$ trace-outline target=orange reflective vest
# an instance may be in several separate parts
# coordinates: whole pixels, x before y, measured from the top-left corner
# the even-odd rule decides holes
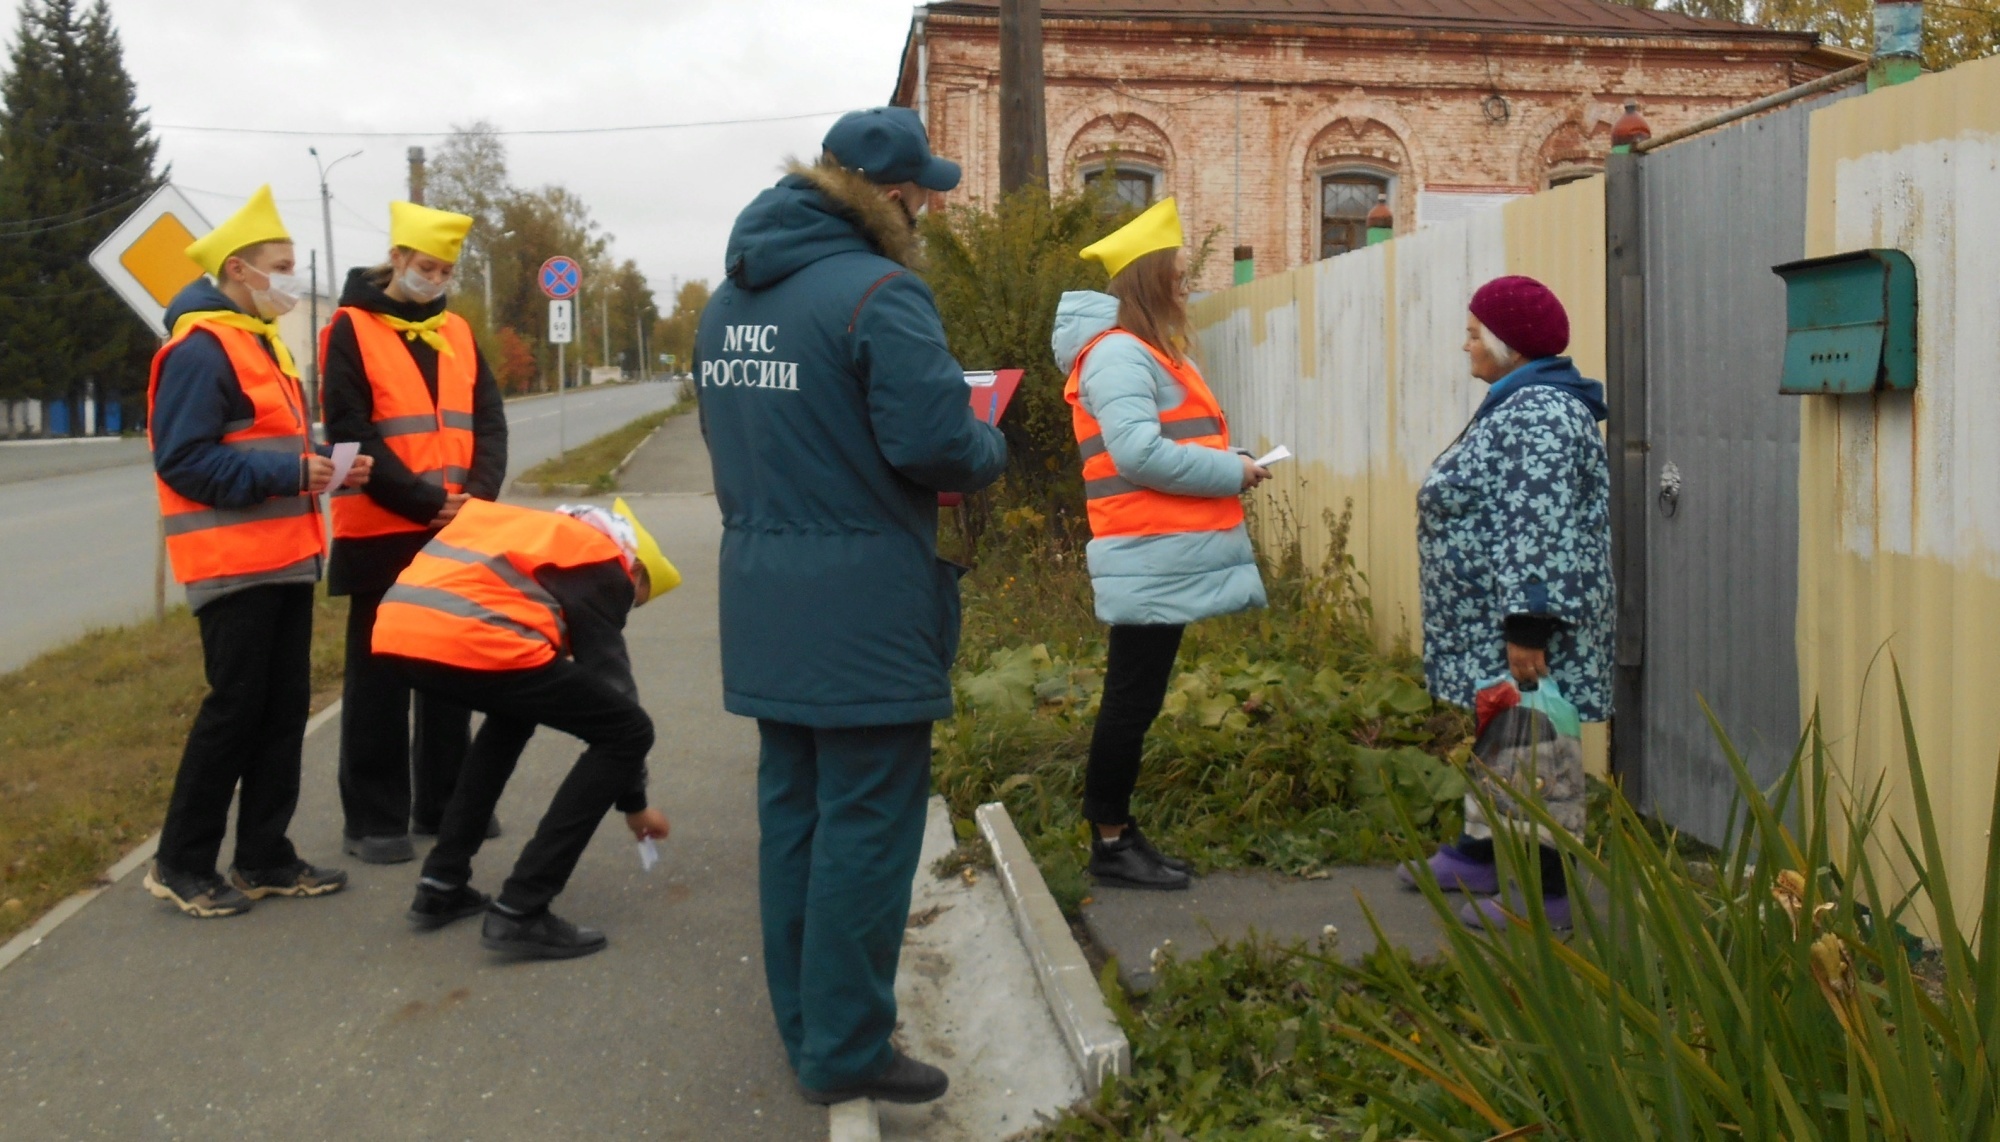
[[[452,494],[462,492],[474,454],[473,397],[477,365],[476,349],[468,322],[450,313],[439,330],[452,352],[439,352],[436,402],[400,334],[371,312],[353,307],[341,307],[335,314],[347,313],[360,352],[371,395],[371,420],[389,449],[419,478]],[[331,495],[334,537],[359,538],[428,530],[426,523],[415,522],[376,503],[364,489],[340,489]],[[331,323],[321,331],[321,360],[325,359]]]
[[[218,508],[182,496],[156,475],[155,481],[164,527],[166,547],[176,579],[196,594],[297,578],[300,571],[325,553],[325,535],[316,495],[298,494],[272,497],[247,508]],[[240,389],[253,405],[250,419],[226,423],[220,443],[241,452],[273,451],[303,458],[310,444],[301,382],[281,370],[254,332],[198,320],[154,354],[148,385],[148,441],[162,367],[169,353],[197,329],[208,331],[222,344]]]
[[[623,557],[616,543],[595,528],[564,514],[475,499],[464,503],[458,514],[419,553],[384,596],[375,623],[371,646],[374,653],[403,656],[476,671],[524,670],[543,666],[567,651],[567,633],[561,606],[534,578],[538,570],[574,568]]]
[[[1245,518],[1240,500],[1235,496],[1203,497],[1170,494],[1143,487],[1119,475],[1106,445],[1098,422],[1083,406],[1080,395],[1083,366],[1090,352],[1107,337],[1122,333],[1139,342],[1184,390],[1187,398],[1177,408],[1160,412],[1160,436],[1179,445],[1205,447],[1226,451],[1230,449],[1226,417],[1198,370],[1189,362],[1177,362],[1129,331],[1113,328],[1093,339],[1078,357],[1065,384],[1064,397],[1071,404],[1074,429],[1082,457],[1087,511],[1093,535],[1099,538],[1227,530],[1242,524]]]

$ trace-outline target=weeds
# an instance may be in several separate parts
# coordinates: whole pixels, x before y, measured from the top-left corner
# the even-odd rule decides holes
[[[1306,875],[1335,863],[1384,859],[1400,851],[1393,796],[1414,806],[1423,836],[1434,839],[1457,829],[1464,781],[1447,758],[1465,744],[1468,723],[1462,713],[1432,703],[1411,655],[1382,656],[1369,639],[1361,585],[1345,552],[1348,516],[1327,519],[1333,537],[1323,566],[1307,569],[1295,528],[1265,565],[1269,609],[1190,625],[1162,716],[1149,735],[1135,809],[1150,833],[1206,868],[1257,866]],[[1083,896],[1088,833],[1079,813],[1083,771],[1102,683],[1103,627],[1092,615],[1090,587],[1081,554],[1032,509],[1014,509],[986,540],[984,562],[968,580],[960,714],[936,729],[936,784],[961,819],[986,800],[1004,800],[1060,903],[1073,912]]]
[[[1485,1138],[1479,1119],[1435,1084],[1375,1050],[1340,1034],[1341,1027],[1380,1024],[1394,1027],[1406,1043],[1424,1033],[1337,957],[1251,942],[1218,948],[1186,961],[1165,957],[1156,970],[1157,983],[1139,1007],[1120,1003],[1119,1017],[1134,1050],[1135,1073],[1109,1084],[1093,1103],[1079,1107],[1044,1133],[1046,1139],[1075,1140],[1104,1138],[1253,1140],[1334,1139],[1375,1141],[1407,1137],[1413,1122],[1385,1101],[1355,1094],[1353,1080],[1382,1089],[1426,1116],[1460,1123],[1469,1138]],[[1440,1006],[1456,1005],[1463,997],[1453,972],[1441,965],[1412,963],[1400,950],[1372,954],[1362,972],[1403,974]]]
[[[1841,794],[1816,719],[1775,787],[1760,791],[1719,725],[1713,726],[1739,786],[1737,825],[1713,865],[1694,866],[1653,833],[1621,795],[1612,795],[1600,845],[1557,834],[1566,862],[1605,888],[1608,907],[1572,893],[1577,933],[1566,943],[1553,938],[1541,910],[1537,866],[1499,845],[1504,879],[1529,885],[1520,921],[1492,935],[1450,925],[1449,963],[1464,990],[1463,1003],[1441,1004],[1425,992],[1426,981],[1390,960],[1370,980],[1420,1032],[1423,1046],[1405,1045],[1400,1022],[1374,1018],[1344,1032],[1427,1076],[1496,1131],[1538,1129],[1553,1139],[1986,1139],[1995,1135],[2000,1067],[1991,1045],[2000,1041],[2000,839],[1991,832],[1977,920],[1971,923],[1951,894],[1907,704],[1898,676],[1916,837],[1882,823],[1882,786]],[[1429,1138],[1462,1138],[1445,1116],[1427,1119],[1394,1091],[1355,1078],[1342,1084],[1405,1112]],[[1914,955],[1901,921],[1921,898],[1929,904],[1938,953]],[[1895,890],[1882,858],[1894,851],[1915,874],[1911,890]],[[1442,916],[1455,904],[1431,881],[1425,893]],[[1478,1033],[1471,1042],[1452,1032],[1465,1023]],[[1526,807],[1543,826],[1552,823],[1538,806]]]

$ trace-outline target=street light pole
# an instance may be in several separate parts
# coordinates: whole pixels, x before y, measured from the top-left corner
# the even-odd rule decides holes
[[[328,278],[329,290],[337,299],[339,292],[337,278],[337,261],[334,253],[330,209],[331,198],[327,178],[333,169],[348,159],[359,156],[362,152],[358,150],[343,156],[328,164],[322,164],[316,147],[309,147],[309,152],[314,158],[319,171],[319,182],[322,207],[325,245],[328,252]]]

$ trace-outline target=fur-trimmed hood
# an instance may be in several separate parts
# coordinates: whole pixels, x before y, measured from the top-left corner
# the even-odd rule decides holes
[[[919,242],[900,206],[887,198],[863,176],[824,159],[813,166],[794,161],[778,184],[760,194],[738,217],[728,243],[725,264],[729,278],[744,289],[765,289],[820,259],[844,252],[872,252],[909,267],[918,261]]]

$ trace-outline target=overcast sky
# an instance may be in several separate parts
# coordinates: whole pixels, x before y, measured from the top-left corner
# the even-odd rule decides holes
[[[255,0],[111,0],[126,58],[178,186],[215,223],[261,183],[270,181],[305,262],[307,248],[323,248],[312,145],[327,159],[362,150],[332,173],[334,250],[343,266],[376,261],[386,250],[386,203],[406,192],[406,147],[442,141],[424,135],[484,117],[505,131],[727,120],[837,111],[884,103],[892,89],[912,10],[909,0]],[[562,183],[578,193],[615,238],[615,254],[637,260],[664,304],[671,276],[718,278],[729,225],[742,204],[774,179],[784,156],[814,154],[832,115],[798,121],[595,136],[508,137],[510,173],[517,186]],[[182,127],[231,126],[325,132],[318,136],[222,135]],[[412,137],[345,137],[338,131],[410,131]]]

